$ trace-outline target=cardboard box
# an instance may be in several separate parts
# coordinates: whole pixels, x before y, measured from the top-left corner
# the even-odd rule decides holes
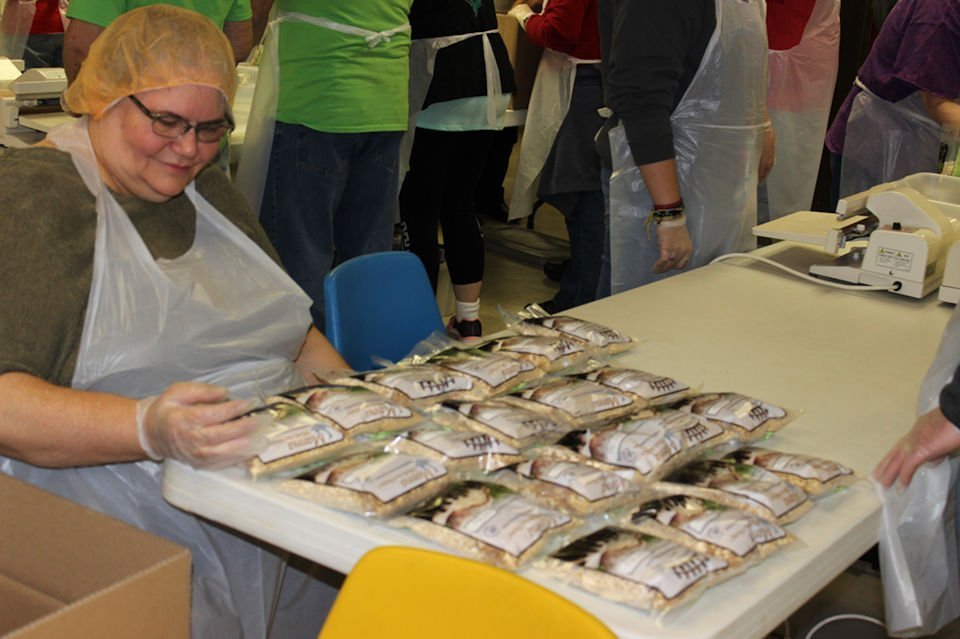
[[[188,638],[190,629],[190,557],[187,549],[0,473],[0,636],[4,639],[45,639],[69,637],[73,639],[144,638]]]
[[[520,26],[516,19],[504,13],[497,13],[498,29],[505,43],[514,71],[517,89],[512,98],[511,109],[527,109],[536,73],[542,52],[542,48],[535,46],[527,37],[526,33]]]

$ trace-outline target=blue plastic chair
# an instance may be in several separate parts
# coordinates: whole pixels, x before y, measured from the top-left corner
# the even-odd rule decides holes
[[[443,323],[429,279],[419,257],[403,250],[364,255],[351,259],[330,270],[324,281],[326,336],[354,370],[367,370],[380,367],[372,358],[399,361],[419,342],[435,331],[443,330]]]

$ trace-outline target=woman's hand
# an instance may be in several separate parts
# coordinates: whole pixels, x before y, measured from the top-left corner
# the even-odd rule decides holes
[[[960,448],[960,430],[944,416],[940,409],[936,408],[918,418],[912,429],[895,444],[874,470],[873,477],[884,486],[889,488],[898,478],[901,485],[907,486],[919,466],[926,462],[938,463],[947,455]]]
[[[685,269],[688,264],[689,258],[693,248],[691,240],[686,224],[681,224],[677,226],[665,226],[669,223],[665,222],[656,226],[657,239],[660,252],[660,256],[653,266],[653,273],[663,273],[672,269]]]
[[[222,387],[192,382],[172,384],[161,396],[141,400],[137,406],[137,431],[142,448],[150,457],[157,460],[165,458],[177,459],[198,468],[216,468],[228,466],[248,458],[257,452],[259,422],[253,417],[237,418],[255,406],[250,400],[227,400],[228,390]]]

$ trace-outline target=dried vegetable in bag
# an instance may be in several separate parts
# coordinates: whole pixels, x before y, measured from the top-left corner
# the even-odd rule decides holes
[[[769,433],[777,431],[795,418],[795,414],[775,405],[736,393],[712,393],[699,395],[685,402],[682,409],[702,416],[731,430],[741,442],[756,441]]]
[[[639,487],[621,472],[606,470],[575,462],[542,457],[520,462],[513,470],[518,476],[527,479],[520,491],[534,498],[537,502],[578,515],[588,515],[602,512],[638,499]]]
[[[390,432],[407,429],[423,421],[422,417],[407,406],[395,402],[367,389],[355,386],[322,385],[292,391],[281,396],[298,402],[324,421],[334,425],[351,435],[376,432]]]
[[[786,453],[761,448],[749,447],[732,452],[727,458],[740,463],[758,466],[799,487],[809,495],[816,496],[847,486],[858,479],[853,470],[839,463],[824,459],[810,456]]]
[[[461,554],[510,569],[515,569],[523,565],[547,547],[553,538],[574,525],[574,520],[562,512],[536,504],[502,485],[487,482],[465,481],[452,484],[442,493],[420,505],[392,523],[406,527],[423,536]]]
[[[478,389],[471,376],[438,366],[423,364],[425,365],[396,367],[358,374],[338,381],[344,384],[361,386],[381,394],[395,401],[414,406],[425,406],[449,400],[467,400],[480,399],[484,397],[482,389]]]
[[[635,412],[636,408],[633,401],[628,395],[597,383],[571,377],[556,377],[546,379],[521,391],[507,395],[502,398],[506,401],[561,417],[580,428],[609,423]]]
[[[672,378],[633,369],[608,366],[582,374],[578,377],[602,384],[628,394],[634,397],[636,405],[641,408],[648,406],[670,404],[688,397],[693,391],[689,386]]]
[[[453,428],[464,428],[492,435],[512,446],[522,449],[535,444],[554,441],[570,430],[571,426],[561,419],[496,399],[474,402],[446,402],[430,411],[430,416],[436,423]]]
[[[529,361],[503,353],[493,353],[477,349],[467,350],[452,349],[431,357],[427,362],[471,376],[481,386],[484,396],[490,396],[507,391],[523,383],[543,376],[545,372]]]
[[[758,466],[746,465],[724,460],[703,460],[687,465],[666,478],[658,488],[667,493],[687,494],[742,509],[782,525],[795,521],[807,512],[813,505],[804,491]]]
[[[520,335],[495,339],[483,346],[484,350],[501,353],[528,361],[546,372],[557,372],[584,363],[589,359],[591,352],[586,343],[557,336],[524,336]]]
[[[251,412],[252,416],[263,415],[270,424],[266,432],[267,444],[264,450],[247,462],[248,473],[255,478],[262,478],[304,467],[323,459],[337,454],[349,445],[344,433],[333,425],[319,419],[300,405],[289,401],[278,401]]]
[[[382,452],[363,452],[329,462],[294,479],[284,481],[279,484],[280,490],[321,504],[368,516],[387,517],[405,509],[443,489],[451,480],[448,469],[437,461],[423,457]]]
[[[626,468],[636,472],[638,480],[656,481],[698,456],[703,451],[722,443],[727,435],[721,427],[707,422],[694,415],[677,411],[667,410],[653,414],[637,416],[608,427],[573,431],[567,434],[554,445],[544,449],[544,454],[567,458],[592,460],[603,464],[610,468]]]
[[[533,335],[560,336],[586,343],[609,354],[614,354],[630,349],[636,344],[636,340],[610,327],[595,323],[567,316],[549,316],[523,319],[514,328],[523,335]]]
[[[783,528],[772,522],[745,511],[686,495],[674,495],[644,503],[627,513],[620,525],[626,528],[668,539],[698,552],[720,557],[733,564],[740,562],[754,563],[792,542],[792,538]]]
[[[451,470],[478,470],[484,472],[491,472],[520,462],[524,459],[518,449],[489,434],[474,431],[452,430],[440,428],[424,428],[413,430],[396,439],[385,448],[391,452],[399,452],[427,457],[438,460]]]
[[[599,596],[645,610],[663,612],[697,597],[705,589],[740,572],[721,558],[700,553],[668,540],[633,531],[607,527],[577,540],[537,563],[552,575]]]

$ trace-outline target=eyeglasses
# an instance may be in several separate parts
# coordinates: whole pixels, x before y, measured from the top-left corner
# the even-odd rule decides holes
[[[206,143],[215,143],[220,141],[223,136],[234,129],[236,125],[228,115],[224,119],[193,123],[178,115],[166,112],[152,112],[138,99],[133,95],[128,95],[129,99],[134,103],[141,112],[151,120],[153,132],[162,137],[170,139],[177,139],[188,133],[191,129],[195,130],[198,141]]]

